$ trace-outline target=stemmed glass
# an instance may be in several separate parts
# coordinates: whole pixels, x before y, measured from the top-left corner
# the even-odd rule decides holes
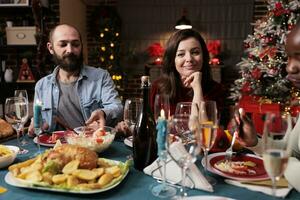
[[[180,195],[175,199],[182,199],[187,196],[186,187],[186,177],[187,171],[191,165],[196,161],[198,156],[200,152],[200,147],[198,143],[196,138],[200,137],[199,136],[200,128],[198,118],[199,107],[196,103],[188,102],[181,102],[177,104],[175,114],[172,120],[171,125],[171,130],[175,131],[180,138],[189,138],[184,144],[185,150],[186,148],[187,153],[182,155],[178,162],[181,168],[182,178],[181,182]]]
[[[15,130],[16,130],[17,134],[18,147],[20,148],[19,154],[25,154],[29,151],[21,147],[20,136],[20,132],[22,128],[28,117],[28,103],[25,98],[21,97],[10,97],[6,99],[5,106],[5,119],[6,119],[8,123],[10,123]]]
[[[216,180],[212,177],[208,175],[207,174],[208,158],[207,160],[208,153],[210,149],[213,145],[215,141],[217,134],[218,124],[218,120],[216,102],[214,101],[201,101],[199,104],[199,120],[201,129],[200,134],[200,141],[202,148],[204,152],[204,162],[205,160],[204,173],[206,178],[208,182],[212,185],[216,184]]]
[[[124,107],[124,121],[127,125],[128,126],[131,133],[133,133],[136,122],[138,117],[141,112],[142,104],[142,99],[140,98],[128,98],[130,99],[126,99]]]
[[[170,118],[170,109],[169,98],[166,96],[161,95],[157,94],[155,97],[154,106],[154,117],[156,121],[157,137],[156,139],[158,148],[158,154],[160,161],[162,161],[163,166],[162,183],[160,184],[151,185],[151,191],[153,195],[158,197],[161,198],[169,198],[175,195],[176,194],[176,190],[175,188],[171,186],[166,184],[166,164],[168,156],[167,147],[168,149],[168,139],[169,133],[168,126],[168,122]]]
[[[14,96],[17,97],[23,97],[25,98],[28,105],[29,107],[28,95],[26,90],[15,90],[14,92]],[[24,133],[24,127],[23,125],[21,132],[20,130],[20,134],[21,138],[20,136],[21,145],[23,146],[29,143],[26,136],[26,133]],[[24,124],[26,123],[28,119],[26,119],[26,122],[25,120]]]
[[[264,130],[262,137],[263,149],[263,160],[264,166],[272,182],[272,195],[276,198],[276,180],[278,180],[285,171],[290,153],[289,142],[289,137],[291,133],[292,127],[292,120],[290,114],[285,114],[283,115],[279,113],[274,113],[270,112],[265,115]]]

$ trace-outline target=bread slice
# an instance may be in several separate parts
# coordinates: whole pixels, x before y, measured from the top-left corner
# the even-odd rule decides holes
[[[2,119],[0,119],[0,138],[5,138],[10,136],[14,134],[14,131],[12,127],[9,123]]]

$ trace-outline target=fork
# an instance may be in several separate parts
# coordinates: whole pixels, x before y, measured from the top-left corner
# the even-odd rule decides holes
[[[225,160],[227,161],[231,161],[233,153],[233,146],[235,142],[238,132],[236,131],[234,131],[232,139],[230,146],[225,152]]]

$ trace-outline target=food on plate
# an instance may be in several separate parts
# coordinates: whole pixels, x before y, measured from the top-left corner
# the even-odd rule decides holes
[[[3,145],[0,145],[0,157],[2,157],[9,156],[13,154],[12,150],[11,150],[7,147]]]
[[[226,173],[229,173],[237,175],[256,175],[255,166],[256,168],[256,163],[255,163],[251,161],[236,161],[220,160],[214,164],[214,167],[219,170]]]
[[[63,140],[64,139],[63,134],[59,133],[54,133],[56,132],[52,133],[52,134],[47,141],[47,143],[50,143],[55,144],[57,140]]]
[[[9,170],[15,178],[21,179],[27,183],[45,187],[50,187],[71,190],[84,190],[101,189],[109,186],[121,180],[128,169],[128,163],[119,163],[103,158],[98,158],[97,153],[86,148],[75,145],[65,144],[52,149],[51,149],[40,155],[34,158],[21,163],[14,164],[9,167]]]
[[[4,138],[10,136],[14,134],[14,131],[12,127],[9,123],[2,119],[0,119],[0,138]]]
[[[68,144],[73,144],[82,146],[90,149],[99,153],[103,151],[108,148],[113,141],[115,136],[115,129],[114,129],[110,127],[104,127],[104,129],[100,128],[93,132],[86,132],[84,131],[84,127],[80,127],[75,131],[79,133],[80,134],[76,134],[72,132],[70,132],[65,135],[65,138]]]

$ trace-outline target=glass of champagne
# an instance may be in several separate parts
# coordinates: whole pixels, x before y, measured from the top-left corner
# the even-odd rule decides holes
[[[124,121],[127,125],[131,133],[133,133],[136,122],[140,113],[141,113],[142,103],[143,100],[140,98],[128,98],[130,99],[126,99],[124,107]]]
[[[21,135],[20,140],[22,142],[20,142],[22,146],[26,145],[30,142],[27,140],[26,133],[24,133],[24,126],[28,120],[28,117],[25,122],[21,125],[23,125],[21,130],[20,133],[20,137]],[[17,97],[21,97],[25,98],[26,101],[29,107],[29,104],[27,90],[15,90],[14,92],[14,96]]]
[[[159,158],[162,163],[163,170],[162,173],[162,182],[161,184],[157,184],[151,185],[151,191],[153,195],[158,197],[161,198],[169,198],[175,195],[176,193],[176,189],[170,185],[166,185],[166,164],[168,156],[167,147],[168,149],[168,137],[169,135],[168,124],[170,117],[170,109],[169,98],[166,96],[161,95],[157,94],[155,97],[154,106],[154,118],[156,122],[157,138],[156,138],[158,149],[158,154]]]
[[[175,114],[172,119],[170,129],[172,133],[175,132],[178,137],[186,140],[184,141],[182,140],[184,146],[186,150],[186,154],[184,154],[179,158],[178,163],[181,168],[181,172],[182,176],[181,181],[180,195],[175,199],[183,199],[187,196],[186,187],[186,183],[187,171],[191,165],[197,160],[197,157],[200,153],[200,147],[198,143],[196,138],[198,137],[200,129],[198,118],[199,107],[196,103],[188,102],[181,102],[177,104]]]
[[[28,103],[25,98],[21,97],[9,97],[11,98],[7,98],[5,104],[5,119],[6,119],[8,123],[10,123],[17,133],[17,137],[18,145],[20,149],[19,154],[25,154],[29,151],[21,147],[20,136],[20,132],[22,128],[28,117]]]
[[[213,145],[215,141],[217,134],[218,124],[218,120],[216,102],[214,101],[201,101],[199,104],[199,118],[200,126],[201,130],[199,139],[203,150],[204,152],[204,162],[205,160],[204,173],[206,178],[211,185],[215,185],[216,184],[216,180],[212,177],[208,175],[207,174],[208,158],[207,160],[208,153],[210,149]]]
[[[288,160],[290,154],[289,141],[289,135],[291,134],[292,126],[292,118],[290,114],[286,114],[274,113],[270,112],[265,115],[264,129],[262,137],[263,151],[263,161],[266,171],[271,179],[272,183],[272,194],[275,198],[276,194],[276,180],[279,180],[286,168]]]

